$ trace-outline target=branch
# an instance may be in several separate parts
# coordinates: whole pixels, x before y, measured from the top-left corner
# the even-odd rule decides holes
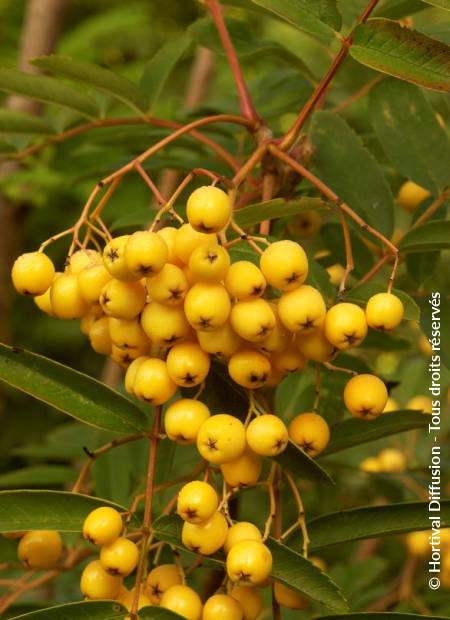
[[[365,22],[375,8],[379,0],[370,0],[368,5],[357,21],[356,25],[348,36],[343,39],[341,48],[329,69],[315,89],[309,99],[300,111],[297,118],[282,140],[280,144],[281,149],[287,150],[293,145],[300,133],[303,126],[310,114],[325,94],[330,83],[346,57],[352,44],[355,30],[357,26]]]
[[[330,188],[322,181],[301,164],[288,155],[272,143],[268,148],[275,156],[295,170],[314,185],[317,189],[339,208],[342,212],[346,214],[364,230],[382,242],[388,249],[394,258],[394,266],[389,280],[388,289],[390,293],[394,281],[398,265],[399,257],[399,250],[393,243],[377,230],[372,227],[358,214],[348,205]]]
[[[207,0],[207,5],[217,30],[229,63],[239,96],[241,113],[243,117],[247,118],[255,124],[261,124],[261,120],[254,107],[246,84],[243,77],[241,68],[224,20],[222,9],[218,0]]]

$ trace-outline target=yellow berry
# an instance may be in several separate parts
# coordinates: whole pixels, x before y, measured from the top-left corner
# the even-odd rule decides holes
[[[321,328],[313,332],[304,334],[302,331],[297,336],[295,342],[301,354],[307,359],[318,362],[329,362],[336,356],[337,350],[334,345],[329,342]]]
[[[286,447],[288,443],[288,431],[282,420],[277,416],[270,414],[264,414],[253,419],[248,426],[246,432],[247,443],[251,450],[260,455],[273,457],[281,453]]]
[[[329,276],[330,282],[335,286],[339,286],[343,278],[345,273],[345,269],[342,265],[337,263],[328,267],[326,270]]]
[[[84,569],[81,576],[80,587],[81,593],[90,600],[114,599],[118,596],[121,590],[123,582],[123,578],[119,576],[114,576],[106,572],[99,560],[93,560]]]
[[[243,453],[239,457],[220,466],[223,477],[227,484],[233,488],[250,486],[254,485],[258,481],[262,467],[262,458],[247,447]]]
[[[377,457],[368,457],[362,461],[359,466],[359,468],[363,471],[367,473],[379,473],[381,470],[380,464]]]
[[[411,410],[421,410],[425,414],[432,414],[432,409],[433,407],[431,398],[427,396],[422,395],[418,395],[410,399],[406,404],[405,408]]]
[[[207,233],[218,232],[225,228],[230,220],[232,207],[228,195],[222,190],[214,186],[204,186],[198,188],[191,193],[187,202],[186,212],[189,223],[196,230],[200,232]]]
[[[167,305],[174,306],[182,304],[189,287],[185,274],[181,268],[168,262],[159,273],[151,278],[147,279],[147,290],[152,301]]]
[[[129,591],[124,587],[116,599],[118,603],[122,604],[128,611],[131,611],[135,596],[135,588]],[[137,609],[139,610],[144,607],[152,605],[150,598],[148,597],[141,591],[138,598]],[[130,616],[126,616],[126,620],[130,620]]]
[[[252,540],[248,540],[239,542],[232,547],[227,555],[226,566],[228,576],[233,582],[237,582],[244,585],[259,585],[265,582],[269,575],[272,567],[272,555],[268,547],[261,542]]]
[[[179,492],[177,500],[177,513],[186,521],[195,524],[202,523],[211,517],[216,511],[219,503],[217,494],[214,488],[206,482],[194,480],[184,485]]]
[[[239,585],[235,585],[229,594],[231,596],[241,603],[243,611],[243,620],[257,620],[261,613],[263,607],[263,603],[261,595],[258,589]]]
[[[113,278],[120,280],[137,280],[140,276],[134,276],[128,269],[125,260],[125,253],[126,245],[130,235],[124,235],[112,239],[105,247],[103,251],[103,259],[104,265]]]
[[[428,338],[423,334],[420,335],[419,342],[418,341],[420,351],[426,356],[429,357],[432,355],[433,351],[432,346]],[[35,302],[37,303],[37,298],[35,298]]]
[[[283,350],[272,354],[270,358],[272,370],[279,373],[283,376],[289,373],[295,372],[304,368],[306,364],[306,360],[295,345],[294,343]]]
[[[256,265],[249,261],[235,261],[229,268],[225,278],[225,286],[231,297],[241,301],[259,297],[264,293],[266,286],[266,280],[261,270]]]
[[[215,594],[206,601],[203,609],[202,620],[243,620],[243,610],[241,604],[234,598],[229,595],[223,594]]]
[[[133,387],[135,395],[140,399],[156,406],[164,404],[167,401],[175,394],[177,387],[168,374],[166,363],[162,360],[155,358],[148,358],[141,363],[137,370]]]
[[[308,238],[313,236],[321,228],[322,222],[322,216],[316,211],[308,210],[298,214],[288,222],[288,229],[293,236],[297,236],[303,238]]]
[[[274,287],[284,291],[290,291],[300,286],[306,279],[308,272],[308,262],[306,254],[301,246],[297,243],[290,240],[283,240],[272,243],[263,253],[260,260],[260,268],[268,283]]]
[[[18,547],[18,557],[25,565],[28,569],[35,570],[47,570],[55,567],[62,554],[63,549],[63,545],[60,534],[56,531],[44,530],[36,530],[28,532],[20,539]]]
[[[182,584],[183,580],[180,568],[174,564],[163,564],[152,569],[148,575],[146,583],[146,592],[152,605],[159,605],[162,597],[165,592],[173,586]]]
[[[143,330],[138,319],[121,319],[110,317],[109,322],[110,335],[113,343],[118,347],[124,349],[142,349],[143,346],[150,347],[150,342]]]
[[[111,274],[108,271],[103,264],[94,264],[87,267],[78,273],[78,283],[80,294],[84,301],[89,304],[97,303],[104,287],[112,278]]]
[[[52,307],[51,302],[51,286],[44,293],[40,295],[34,296],[33,300],[37,307],[43,312],[50,316],[54,316]]]
[[[365,312],[366,316],[367,324],[374,329],[387,331],[394,329],[399,326],[403,318],[404,310],[401,300],[396,296],[390,293],[378,293],[370,298],[367,303]]]
[[[104,355],[110,355],[112,351],[112,343],[109,330],[109,317],[104,316],[93,323],[89,330],[89,334],[88,335],[90,343],[95,352]]]
[[[309,602],[305,597],[295,590],[278,581],[274,581],[274,596],[279,605],[290,609],[303,610],[308,606]]]
[[[410,554],[414,556],[421,557],[426,556],[430,551],[430,539],[429,541],[430,531],[415,531],[407,534],[405,538],[406,545]]]
[[[41,252],[24,253],[16,259],[13,266],[11,275],[14,287],[20,294],[41,295],[51,286],[55,273],[55,269],[53,263],[49,257]]]
[[[358,346],[364,339],[367,333],[367,323],[364,311],[358,305],[343,302],[332,306],[328,311],[325,318],[325,328],[324,332],[327,340],[339,350],[345,350],[351,347]]]
[[[64,274],[54,280],[50,290],[50,302],[54,316],[61,319],[71,319],[80,318],[88,312],[89,307],[81,296],[77,276],[70,274]]]
[[[207,331],[197,331],[197,337],[201,348],[206,352],[212,355],[228,358],[238,351],[238,350],[242,345],[242,340],[233,330],[229,321],[227,321],[221,326],[213,330]]]
[[[405,210],[411,213],[415,211],[425,199],[430,196],[430,192],[424,188],[412,181],[408,180],[400,187],[397,199],[398,204]]]
[[[183,398],[177,400],[169,406],[165,413],[164,424],[166,433],[169,438],[174,441],[181,444],[190,444],[195,443],[201,426],[210,416],[210,412],[207,406],[198,400]]]
[[[400,406],[397,401],[393,398],[392,397],[388,397],[387,401],[382,413],[388,413],[399,410]]]
[[[190,257],[188,266],[195,280],[200,281],[215,282],[219,282],[223,280],[230,266],[230,257],[226,249],[216,243],[207,242],[195,248]]]
[[[168,249],[166,244],[162,237],[156,233],[147,231],[138,231],[129,236],[125,248],[125,252],[124,256],[126,268],[135,278],[150,277],[160,272],[166,263],[168,258]]]
[[[99,265],[102,263],[102,257],[98,251],[90,249],[83,249],[75,252],[70,256],[68,264],[68,271],[73,274],[78,275],[82,271],[90,266]]]
[[[176,343],[187,338],[191,330],[181,306],[170,306],[153,301],[145,306],[141,316],[141,324],[144,331],[153,343],[162,346],[170,346]]]
[[[291,333],[289,333],[279,318],[278,307],[274,304],[270,304],[275,317],[275,323],[274,327],[268,336],[261,341],[258,346],[261,350],[270,353],[277,353],[285,350],[293,342],[293,337]]]
[[[251,349],[242,349],[230,357],[228,365],[228,371],[232,379],[241,386],[251,389],[259,388],[267,382],[271,373],[271,367],[270,362],[267,357],[258,351]]]
[[[179,260],[175,250],[175,239],[177,235],[177,229],[174,227],[167,226],[157,231],[157,234],[163,239],[166,244],[168,251],[168,262],[179,267],[183,266],[183,262]]]
[[[242,338],[250,342],[260,342],[266,339],[275,327],[276,321],[274,312],[270,304],[265,300],[260,298],[250,300],[237,302],[231,310],[230,321],[235,332]]]
[[[289,426],[289,436],[292,441],[301,448],[311,457],[315,457],[325,449],[328,444],[330,436],[330,431],[327,423],[324,418],[316,413],[304,413],[296,416],[291,422]]]
[[[173,612],[178,614],[187,620],[200,620],[202,613],[202,606],[201,599],[195,591],[189,587],[184,585],[174,585],[167,590],[162,596],[160,606]]]
[[[253,523],[241,521],[228,528],[227,537],[224,546],[225,553],[228,553],[233,546],[241,541],[250,540],[262,541],[262,536],[260,531]]]
[[[112,279],[103,287],[100,298],[100,303],[105,314],[116,318],[127,319],[132,319],[138,316],[144,308],[146,297],[146,293],[145,289],[140,282],[127,282],[116,279]]]
[[[218,551],[224,544],[227,536],[228,526],[225,516],[221,512],[215,511],[209,518],[198,523],[192,523],[185,521],[182,528],[182,541],[184,546],[193,551],[202,555],[211,555]]]
[[[407,466],[406,458],[404,454],[400,450],[391,448],[386,448],[380,452],[378,456],[378,460],[380,467],[380,471],[387,473],[397,472],[401,472],[405,470]]]
[[[125,374],[124,384],[126,391],[130,394],[134,394],[134,386],[137,374],[138,371],[142,363],[146,360],[151,359],[146,356],[140,356],[132,361],[127,370]]]
[[[281,321],[289,331],[306,333],[314,330],[322,325],[326,314],[326,307],[324,299],[319,291],[313,287],[308,285],[303,285],[292,291],[285,292],[279,300],[278,306],[278,310]]]
[[[174,345],[170,350],[166,361],[169,374],[172,379],[177,385],[185,387],[191,387],[201,384],[206,378],[210,368],[210,358],[208,354],[203,351],[198,343],[189,342]]]
[[[132,362],[149,353],[149,345],[144,344],[138,348],[131,349],[121,348],[113,343],[110,356],[113,361],[121,366],[126,369],[127,369]]]
[[[93,510],[86,518],[83,525],[83,536],[92,543],[98,545],[103,545],[112,543],[120,536],[123,526],[122,517],[118,511],[111,507],[104,506]]]
[[[136,544],[132,541],[124,537],[120,537],[112,542],[101,547],[100,556],[100,560],[103,567],[109,574],[125,577],[132,573],[136,567],[139,559],[139,550]]]
[[[226,414],[216,414],[205,421],[200,428],[197,438],[197,447],[202,457],[208,461],[219,465],[225,463],[229,462],[239,457],[244,451],[246,446],[245,429],[241,421],[236,417]]]
[[[184,264],[188,264],[190,256],[196,247],[206,242],[210,242],[212,243],[217,242],[217,238],[215,234],[207,234],[196,231],[189,223],[183,225],[177,230],[174,241],[175,252],[178,259]]]
[[[386,387],[382,380],[373,375],[365,374],[361,374],[351,378],[346,385],[344,391],[344,401],[347,408],[352,415],[359,418],[369,420],[374,418],[381,414],[386,404],[388,396]]]
[[[227,320],[229,316],[231,308],[231,303],[227,291],[221,284],[207,283],[200,282],[193,285],[185,297],[184,309],[187,319],[192,327],[197,330],[203,331],[207,331],[215,329],[223,325]]]

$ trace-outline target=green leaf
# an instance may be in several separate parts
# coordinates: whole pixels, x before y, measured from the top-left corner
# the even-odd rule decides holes
[[[437,337],[434,345],[433,355],[439,355],[442,361],[449,370],[450,368],[450,323],[447,318],[450,314],[450,303],[444,294],[439,293],[439,299],[435,293],[419,299],[419,303],[421,308],[421,324],[423,333],[429,337],[433,337],[433,323],[438,317],[440,320],[440,335],[434,334]],[[430,303],[430,298],[435,300],[434,304]],[[436,312],[436,306],[439,310],[439,313]]]
[[[300,554],[271,538],[266,543],[271,551],[273,558],[273,565],[271,576],[316,601],[320,602],[328,608],[338,612],[346,611],[347,605],[336,585],[326,575],[310,562],[304,558]],[[155,536],[159,539],[186,551],[181,542],[181,536],[182,520],[176,515],[159,517],[153,525]],[[217,554],[213,556],[208,556],[205,560],[213,565],[224,566],[224,558]]]
[[[421,0],[385,0],[380,7],[373,12],[373,17],[377,17],[380,16],[396,20],[412,15],[427,8]]]
[[[277,198],[269,201],[252,204],[237,210],[234,215],[236,223],[243,228],[251,227],[265,220],[270,220],[278,218],[286,218],[307,211],[329,209],[329,205],[319,198],[304,197],[288,200]]]
[[[330,34],[330,30],[335,31],[339,31],[342,25],[342,21],[335,0],[250,0],[255,4],[275,14],[282,19],[299,29],[316,34]]]
[[[448,616],[444,617],[440,616],[428,615],[427,616],[407,613],[399,613],[388,611],[390,612],[372,612],[362,613],[358,612],[347,614],[339,614],[339,620],[425,620],[448,620]],[[335,615],[331,616],[324,616],[316,617],[315,620],[337,620]]]
[[[35,611],[11,618],[11,620],[104,620],[123,619],[126,609],[115,601],[84,601],[80,602],[66,604]]]
[[[400,241],[399,248],[402,253],[428,252],[446,249],[450,248],[450,220],[433,220],[417,226],[409,230]]]
[[[185,617],[171,611],[160,607],[154,606],[148,606],[150,607],[145,607],[139,610],[139,618],[146,620],[181,620]]]
[[[308,275],[306,279],[306,283],[311,285],[320,290],[326,301],[331,304],[333,302],[336,295],[336,288],[331,284],[328,273],[322,265],[313,259],[308,259]]]
[[[0,91],[5,91],[47,103],[56,104],[75,111],[88,118],[95,119],[99,116],[99,109],[94,99],[87,95],[56,79],[46,76],[27,74],[14,69],[0,68]]]
[[[450,92],[450,47],[421,33],[404,28],[397,22],[385,19],[370,19],[367,23],[359,25],[356,29],[350,53],[353,58],[364,65],[379,71],[433,90]]]
[[[450,140],[446,132],[437,121],[435,113],[422,91],[416,86],[395,80],[386,79],[370,92],[370,114],[371,120],[383,149],[401,174],[435,193],[443,189],[450,184],[450,172],[448,164],[450,160]]]
[[[386,292],[386,287],[387,283],[383,283],[371,281],[355,287],[347,291],[344,295],[345,301],[351,302],[362,305],[365,305],[369,298],[380,292]],[[419,308],[415,301],[407,294],[397,289],[393,289],[392,292],[401,299],[404,307],[404,319],[407,320],[415,321],[419,320],[420,314]]]
[[[81,532],[84,520],[89,512],[101,506],[113,506],[123,513],[126,508],[99,498],[63,491],[25,490],[0,492],[0,532],[25,531],[36,529],[49,530],[56,530],[62,532]]]
[[[369,423],[363,420],[355,419],[347,419],[332,426],[330,430],[331,438],[326,450],[320,456],[324,456],[377,440],[384,437],[411,430],[421,428],[428,428],[429,418],[423,414],[410,411],[398,411],[384,414]]]
[[[352,208],[368,222],[388,237],[392,234],[393,224],[394,203],[391,191],[378,163],[370,152],[364,147],[360,138],[339,115],[328,112],[319,111],[314,114],[310,130],[310,140],[314,148],[313,167],[318,176]]]
[[[0,488],[26,487],[59,485],[73,481],[76,474],[72,468],[60,465],[44,465],[42,466],[35,466],[25,467],[21,469],[4,473],[0,475]]]
[[[50,125],[45,120],[27,113],[6,109],[2,109],[0,112],[0,132],[19,134],[51,134],[55,132]]]
[[[110,70],[97,65],[62,56],[53,55],[33,59],[32,64],[68,79],[75,80],[99,90],[119,100],[138,113],[145,112],[148,107],[148,102],[146,96],[134,83]]]
[[[42,356],[20,349],[0,344],[0,379],[12,386],[83,422],[101,429],[119,433],[129,433],[146,430],[146,419],[142,411],[129,400],[100,382],[88,376]]]
[[[450,11],[450,0],[422,0],[427,3],[431,5],[445,10]]]
[[[301,478],[317,482],[322,482],[334,484],[333,480],[327,471],[295,444],[290,441],[284,451],[274,458],[284,468],[289,469],[292,473]]]
[[[153,108],[172,71],[185,53],[192,44],[190,37],[186,36],[177,37],[166,42],[146,64],[140,82],[140,88],[146,95],[148,99],[150,109]]]
[[[312,520],[308,524],[308,532],[311,539],[311,548],[316,549],[334,544],[370,538],[407,533],[413,531],[430,529],[430,522],[427,502],[407,502],[399,504],[361,507],[323,515]],[[440,516],[442,527],[450,527],[450,500],[442,500]]]
[[[330,578],[310,562],[294,550],[270,538],[266,543],[272,553],[273,559],[273,565],[271,576],[275,579],[294,589],[310,598],[314,601],[319,602],[326,607],[337,612],[342,612],[347,610],[348,606],[343,596],[338,588]]]

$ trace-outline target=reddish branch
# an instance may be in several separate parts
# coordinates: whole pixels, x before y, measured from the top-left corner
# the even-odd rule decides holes
[[[255,124],[260,124],[261,120],[254,107],[246,84],[243,77],[241,68],[235,51],[224,20],[222,9],[218,0],[207,0],[207,5],[214,22],[225,52],[227,56],[231,71],[235,82],[239,97],[241,113],[243,117],[247,118]]]
[[[365,22],[377,5],[379,0],[371,0],[366,8],[359,18],[354,28],[348,36],[343,39],[341,48],[327,72],[317,86],[309,99],[301,110],[297,118],[292,126],[281,141],[280,146],[283,150],[288,150],[294,143],[299,135],[304,124],[312,111],[323,98],[330,83],[347,55],[352,44],[355,30],[357,26]]]

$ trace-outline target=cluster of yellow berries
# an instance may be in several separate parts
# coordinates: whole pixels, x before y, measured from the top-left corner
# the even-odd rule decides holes
[[[81,328],[97,352],[110,356],[127,369],[126,386],[129,392],[154,405],[162,404],[171,398],[179,386],[192,387],[201,384],[208,375],[212,355],[226,361],[230,377],[241,386],[251,389],[278,384],[286,374],[303,368],[307,360],[327,363],[339,352],[358,345],[364,340],[369,327],[389,331],[399,325],[403,316],[403,306],[398,297],[389,293],[378,293],[368,301],[365,311],[353,303],[337,303],[328,309],[320,292],[305,282],[308,272],[308,259],[302,247],[296,242],[284,240],[271,243],[260,256],[259,266],[249,261],[241,260],[231,263],[230,255],[217,236],[228,223],[231,216],[231,205],[227,194],[215,186],[197,188],[190,196],[187,205],[188,222],[179,228],[165,227],[158,231],[141,231],[111,239],[101,254],[93,249],[81,249],[72,254],[63,273],[56,273],[51,260],[41,252],[26,253],[17,259],[12,270],[13,283],[19,292],[33,295],[39,308],[50,315],[63,319],[81,319]]]
[[[263,542],[261,533],[256,526],[248,522],[238,522],[230,526],[220,508],[217,493],[207,482],[193,481],[183,487],[178,496],[177,511],[184,521],[182,536],[184,546],[203,555],[210,555],[222,548],[226,554],[226,568],[230,583],[228,590],[214,594],[203,604],[198,594],[186,584],[182,567],[176,564],[160,564],[149,572],[139,594],[137,609],[156,604],[190,620],[255,620],[260,615],[263,605],[261,593],[255,586],[267,585],[272,565],[272,554]],[[131,574],[138,564],[138,546],[123,535],[123,524],[121,515],[112,507],[100,507],[89,514],[83,525],[83,535],[89,541],[100,546],[100,558],[88,563],[82,572],[80,586],[82,594],[90,600],[111,599],[116,600],[131,611],[136,590],[125,588],[124,578]],[[283,584],[276,581],[274,585],[275,595],[279,603],[289,608],[300,609],[307,605],[307,601],[297,593]],[[319,565],[320,559],[314,562]]]

